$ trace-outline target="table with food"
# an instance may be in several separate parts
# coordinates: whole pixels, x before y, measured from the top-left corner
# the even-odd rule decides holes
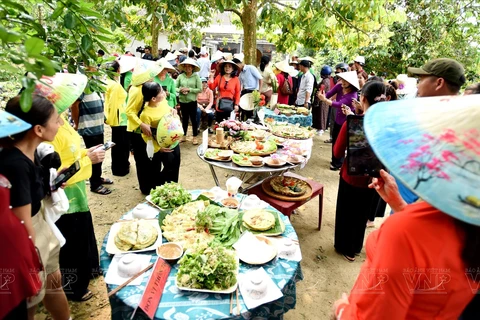
[[[296,125],[270,121],[264,126],[249,126],[236,120],[225,120],[217,130],[217,134],[210,137],[206,151],[202,143],[197,149],[197,156],[209,165],[215,183],[218,187],[220,184],[214,167],[240,172],[240,178],[244,183],[248,183],[260,173],[267,173],[271,175],[278,175],[298,167],[303,168],[310,158],[313,143],[311,138],[314,134],[314,130]],[[232,129],[243,128],[243,130],[232,131]],[[226,138],[224,132],[228,132]]]
[[[273,109],[265,108],[264,106],[265,118],[267,119],[271,119],[278,122],[283,122],[293,124],[297,124],[303,127],[310,127],[312,124],[312,114],[310,110],[306,108],[302,107],[298,107],[290,105],[281,104],[277,104]]]
[[[302,258],[298,239],[293,227],[286,217],[254,195],[246,195],[215,187],[209,190],[187,190],[177,183],[167,183],[152,190],[145,203],[140,203],[113,224],[103,243],[101,253],[101,265],[109,293],[113,319],[145,318],[164,319],[224,319],[243,318],[268,319],[273,316],[280,318],[296,305],[296,282],[303,279],[300,263]],[[283,194],[286,188],[296,194],[301,190],[291,185],[278,186],[277,180],[274,188]]]

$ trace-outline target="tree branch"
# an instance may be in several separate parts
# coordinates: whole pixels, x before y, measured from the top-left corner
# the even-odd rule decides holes
[[[232,12],[236,14],[242,19],[242,14],[239,10],[231,8],[225,8],[224,11],[231,12]]]
[[[266,3],[274,4],[279,5],[283,7],[288,8],[292,10],[296,10],[298,9],[290,5],[283,3],[280,2],[276,0],[265,0],[261,2],[258,7],[259,8],[263,7]]]
[[[342,21],[348,26],[368,36],[370,35],[365,31],[361,29],[354,25],[343,16],[336,10],[329,7],[327,3],[326,5],[325,2],[323,7],[328,11],[333,14]]]

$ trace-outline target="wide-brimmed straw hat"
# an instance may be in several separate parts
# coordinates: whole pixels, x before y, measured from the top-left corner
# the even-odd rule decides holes
[[[132,80],[131,84],[134,86],[138,86],[152,79],[160,73],[164,69],[154,61],[142,59],[138,59],[134,71],[132,75]]]
[[[170,52],[168,52],[164,58],[169,61],[175,60],[177,56],[177,55],[174,54]]]
[[[303,60],[310,61],[308,62],[314,63],[314,59],[312,57],[308,56],[304,57],[297,59],[301,61]]]
[[[346,72],[338,73],[337,76],[343,79],[359,90],[360,88],[360,87],[357,74],[356,71],[348,71],[350,72]]]
[[[58,113],[62,113],[72,105],[84,91],[85,88],[88,82],[88,78],[82,74],[61,73],[57,73],[52,77],[44,76],[39,80],[36,81],[36,87],[33,93],[44,97],[50,101],[55,107]]]
[[[200,68],[195,60],[191,58],[188,58],[186,59],[178,65],[178,69],[185,72],[184,68],[186,64],[187,65],[191,65],[193,68],[193,72],[197,72],[200,71]]]
[[[286,72],[287,73],[291,76],[294,77],[297,75],[298,75],[299,71],[295,69],[291,66],[289,64],[286,60],[284,60],[274,64],[275,68],[276,68],[282,72]]]
[[[240,69],[239,68],[239,67],[236,63],[231,60],[225,60],[218,64],[217,69],[220,70],[223,68],[224,64],[229,63],[227,64],[231,64],[234,68],[236,70]]]
[[[30,124],[15,116],[5,111],[0,110],[0,138],[4,138],[27,130],[31,128],[31,124]]]
[[[138,58],[134,56],[126,55],[121,55],[117,60],[120,66],[120,73],[122,74],[126,72],[130,71],[134,69],[137,63]]]
[[[478,95],[469,95],[465,96],[448,96],[402,100],[376,104],[369,109],[365,117],[365,130],[369,143],[380,160],[389,170],[394,175],[422,199],[443,212],[464,222],[480,226],[480,128],[478,119],[480,119],[480,104]]]
[[[224,58],[224,53],[218,50],[213,54],[213,55],[211,59],[211,61],[212,63],[218,61],[220,59]]]

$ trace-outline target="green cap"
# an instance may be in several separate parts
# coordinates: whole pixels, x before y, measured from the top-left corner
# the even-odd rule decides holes
[[[414,75],[431,75],[439,77],[444,79],[452,83],[462,86],[466,82],[465,73],[463,66],[455,60],[446,58],[439,58],[430,61],[420,68],[408,68],[408,72]]]

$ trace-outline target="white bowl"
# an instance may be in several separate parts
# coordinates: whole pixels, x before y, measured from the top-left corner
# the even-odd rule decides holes
[[[292,255],[296,252],[297,248],[297,247],[290,238],[284,238],[283,241],[281,249],[281,252],[287,255]]]
[[[247,294],[253,299],[257,300],[261,299],[266,296],[267,292],[267,283],[261,276],[256,273],[252,273],[246,280],[246,283],[245,283]]]
[[[158,247],[156,251],[158,256],[165,260],[169,262],[176,262],[183,254],[183,248],[181,244],[173,242],[167,242],[169,243],[164,243],[160,246]],[[170,254],[173,251],[178,251],[172,253],[177,253],[172,255]]]
[[[143,203],[138,205],[133,209],[132,214],[133,218],[140,219],[146,219],[155,218],[156,216],[159,212],[156,208],[154,208],[147,204]]]
[[[119,260],[118,265],[118,273],[121,277],[128,278],[132,277],[140,271],[141,271],[141,264],[139,260],[136,255],[137,254],[126,254]]]

